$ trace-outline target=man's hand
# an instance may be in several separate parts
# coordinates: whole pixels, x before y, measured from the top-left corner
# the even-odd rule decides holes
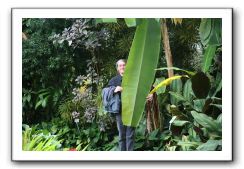
[[[114,91],[114,93],[121,92],[122,92],[123,88],[121,86],[117,86]]]
[[[146,98],[147,101],[152,101],[153,97],[153,94],[149,94]]]

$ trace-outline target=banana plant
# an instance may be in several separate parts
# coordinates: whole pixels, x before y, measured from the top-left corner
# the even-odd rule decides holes
[[[199,29],[199,33],[201,41],[204,47],[205,47],[203,60],[202,65],[202,70],[205,74],[209,69],[216,52],[217,46],[220,46],[222,43],[222,23],[221,19],[217,18],[203,18],[201,21],[201,23]]]
[[[156,18],[125,18],[125,21],[128,27],[136,26],[136,30],[130,51],[122,82],[123,91],[122,94],[122,121],[124,125],[130,126],[137,127],[143,114],[147,96],[150,91],[154,78],[156,72],[155,69],[157,65],[159,57],[160,47],[161,33],[160,24],[160,20]]]
[[[155,73],[155,69],[157,65],[159,56],[160,48],[160,41],[161,37],[160,32],[160,26],[158,22],[154,19],[142,19],[140,24],[137,27],[135,34],[130,51],[122,82],[123,91],[122,94],[122,120],[124,125],[136,127],[138,125],[145,107],[146,98],[151,88],[154,79]]]
[[[138,125],[143,113],[146,101],[146,97],[149,92],[154,78],[156,66],[157,66],[159,56],[161,35],[161,33],[164,37],[167,33],[165,20],[161,19],[143,18],[144,19],[130,18],[125,18],[125,22],[129,27],[136,26],[136,30],[135,34],[129,54],[127,65],[123,76],[122,85],[123,89],[122,96],[122,120],[124,125],[136,127]],[[219,26],[221,22],[211,20],[210,28],[208,21],[206,25],[203,18],[200,29],[200,33],[201,39],[208,43],[211,42],[216,45],[219,42],[218,35],[217,40],[212,36],[221,34],[221,30],[218,30]],[[205,73],[208,69],[213,57],[213,49],[205,54],[207,59],[203,62],[206,62],[203,70]],[[113,19],[109,18],[107,21],[103,19],[99,19],[99,22],[117,22],[117,19]],[[208,27],[211,31],[206,33],[204,27]],[[200,97],[205,97],[206,93],[201,93]],[[163,48],[167,48],[167,43],[165,43]],[[162,38],[167,40],[167,36]],[[198,87],[192,86],[194,88],[199,89]],[[178,22],[181,23],[182,19]],[[172,76],[173,72],[169,75]],[[168,46],[169,50],[170,48],[169,44]],[[172,72],[172,70],[168,72]]]

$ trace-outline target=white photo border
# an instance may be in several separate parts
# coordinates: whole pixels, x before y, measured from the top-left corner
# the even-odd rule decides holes
[[[232,74],[233,70],[232,59],[232,18],[233,12],[232,8],[212,8],[208,9],[200,8],[177,8],[173,9],[167,8],[66,8],[12,8],[11,12],[12,16],[12,40],[11,45],[12,75],[12,102],[11,106],[12,126],[12,150],[11,157],[12,161],[232,161],[233,159],[233,127],[232,88]],[[222,107],[222,151],[126,151],[44,151],[22,151],[22,18],[222,18],[222,71],[224,75],[222,78]]]

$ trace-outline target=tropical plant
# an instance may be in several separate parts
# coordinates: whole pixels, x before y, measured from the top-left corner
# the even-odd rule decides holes
[[[201,41],[205,48],[203,60],[202,70],[203,72],[207,72],[208,71],[213,59],[214,58],[217,47],[218,46],[222,45],[222,24],[221,19],[215,18],[216,19],[210,18],[203,18],[200,25],[199,30]]]
[[[170,87],[169,95],[176,100],[171,99],[171,103],[168,106],[168,111],[172,118],[170,122],[169,130],[171,131],[173,141],[171,140],[168,144],[166,150],[178,150],[176,149],[185,150],[221,150],[222,128],[222,124],[221,99],[215,97],[217,93],[221,90],[221,81],[218,80],[219,84],[213,84],[213,86],[210,86],[210,80],[203,72],[193,73],[194,74],[190,78],[184,82],[184,86],[174,91]],[[160,83],[151,91],[155,92],[160,89]],[[178,82],[175,80],[177,86],[182,86],[180,78]],[[209,143],[213,143],[213,141],[215,146],[209,146]],[[165,84],[166,79],[161,82],[161,84]],[[211,93],[210,90],[216,90]],[[219,107],[219,110],[218,110],[214,107]],[[183,70],[184,73],[188,71]],[[183,136],[180,139],[179,136]]]
[[[22,149],[25,151],[52,151],[59,150],[61,146],[60,142],[62,141],[60,140],[58,140],[56,135],[53,135],[49,133],[44,133],[40,130],[36,130],[36,127],[31,128],[27,125],[23,125],[24,131],[23,129],[22,136]]]
[[[137,26],[137,28],[133,42],[131,48],[122,82],[123,91],[122,96],[122,118],[123,124],[136,127],[138,125],[142,115],[146,101],[147,93],[148,95],[152,83],[154,78],[155,72],[153,68],[155,68],[157,64],[159,55],[160,45],[160,27],[158,23],[155,19],[143,19],[141,24]],[[149,66],[143,67],[145,63]],[[133,64],[137,62],[139,64]]]
[[[23,22],[22,36],[23,42],[23,95],[22,99],[23,109],[23,125],[22,131],[23,137],[23,150],[30,151],[52,151],[56,150],[71,151],[111,151],[118,150],[118,140],[115,120],[110,114],[103,111],[102,104],[101,91],[108,81],[116,72],[114,63],[119,59],[123,58],[128,60],[122,84],[123,89],[122,96],[122,119],[125,125],[137,127],[134,150],[141,151],[190,151],[194,150],[205,151],[222,150],[222,82],[221,63],[222,51],[221,32],[222,20],[217,18],[174,18],[170,19],[160,18],[100,18],[96,19],[80,18],[45,19],[25,18]],[[148,94],[153,96],[151,100],[145,101]]]

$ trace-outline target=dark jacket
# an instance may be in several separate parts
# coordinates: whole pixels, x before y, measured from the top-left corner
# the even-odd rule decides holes
[[[109,87],[110,86],[116,86],[114,87],[118,86],[121,86],[122,80],[122,76],[119,74],[117,75],[110,80],[107,86]]]
[[[114,91],[117,86],[121,86],[122,78],[122,76],[118,74],[110,80],[108,84],[102,91],[102,97],[104,109],[106,112],[115,113],[120,113],[121,111],[121,94],[120,92],[114,93]]]

